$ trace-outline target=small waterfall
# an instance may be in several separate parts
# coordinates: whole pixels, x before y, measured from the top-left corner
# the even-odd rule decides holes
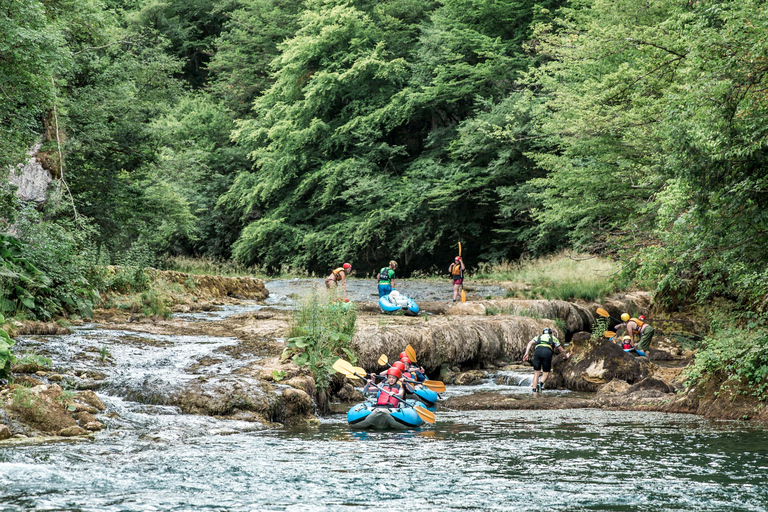
[[[512,371],[500,371],[491,376],[496,384],[500,385],[516,387],[531,387],[533,375],[528,373],[523,373]]]

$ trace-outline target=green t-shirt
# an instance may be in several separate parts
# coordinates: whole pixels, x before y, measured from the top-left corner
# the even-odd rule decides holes
[[[385,267],[380,271],[379,280],[379,284],[391,284],[391,280],[395,278],[395,271],[390,268]],[[382,279],[382,275],[386,273],[388,277],[387,279]]]

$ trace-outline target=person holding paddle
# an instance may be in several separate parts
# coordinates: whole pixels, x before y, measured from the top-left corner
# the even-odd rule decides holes
[[[533,359],[534,377],[532,383],[533,393],[541,392],[551,370],[553,353],[556,348],[562,353],[565,353],[566,358],[570,358],[571,354],[565,351],[557,339],[553,336],[551,328],[544,328],[541,335],[531,340],[527,346],[522,361],[528,360],[531,349],[535,344]],[[543,370],[540,381],[538,379]]]
[[[393,407],[397,408],[402,400],[404,399],[405,389],[398,383],[398,379],[403,375],[400,369],[393,367],[386,370],[386,375],[387,381],[380,386],[375,385],[376,374],[371,373],[368,381],[363,389],[363,393],[369,393],[378,392],[376,404],[377,407]]]
[[[461,256],[456,256],[454,261],[449,267],[449,271],[453,284],[453,300],[455,303],[459,295],[460,288],[463,284],[463,274],[465,267]]]
[[[422,382],[426,379],[425,372],[424,368],[413,365],[408,357],[402,357],[400,361],[405,367],[405,371],[411,374],[416,381]]]

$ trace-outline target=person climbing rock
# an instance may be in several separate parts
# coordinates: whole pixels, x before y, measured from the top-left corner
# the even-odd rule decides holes
[[[397,263],[393,260],[389,262],[388,267],[383,267],[379,273],[378,278],[378,284],[379,298],[384,297],[389,295],[395,287],[394,285],[395,271],[397,268]]]
[[[534,377],[532,383],[533,393],[541,392],[551,370],[553,353],[556,349],[565,354],[566,358],[570,358],[571,354],[565,351],[557,339],[553,336],[551,328],[544,328],[542,334],[533,339],[528,343],[523,357],[523,361],[528,360],[531,349],[535,345],[533,356]],[[541,374],[541,382],[538,381]]]
[[[449,267],[449,271],[453,284],[453,300],[455,303],[458,297],[460,288],[463,284],[463,275],[465,268],[462,257],[460,256],[456,256],[453,263]]]
[[[348,301],[347,295],[346,284],[346,278],[349,274],[352,268],[351,263],[344,263],[341,267],[334,269],[329,276],[325,279],[325,283],[328,290],[331,288],[331,283],[335,283],[337,287],[340,280],[343,288],[344,299]]]

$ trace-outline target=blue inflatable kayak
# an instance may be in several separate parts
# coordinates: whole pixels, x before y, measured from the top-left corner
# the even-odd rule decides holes
[[[395,429],[406,429],[419,427],[423,424],[423,420],[418,415],[413,407],[422,405],[420,402],[412,400],[405,400],[411,407],[403,405],[397,408],[391,407],[377,407],[373,401],[368,401],[355,405],[348,411],[347,418],[350,427],[361,429],[371,428],[384,429],[390,428]]]
[[[419,389],[415,389],[413,394],[417,400],[421,402],[425,408],[432,412],[436,410],[438,395],[435,391],[425,387]]]
[[[419,308],[414,300],[402,294],[397,290],[393,290],[390,294],[379,299],[379,304],[382,310],[386,312],[393,312],[401,310],[414,314],[418,314]]]
[[[633,348],[631,349],[624,349],[625,352],[631,353],[638,356],[645,357],[646,355],[644,352],[638,349]]]

